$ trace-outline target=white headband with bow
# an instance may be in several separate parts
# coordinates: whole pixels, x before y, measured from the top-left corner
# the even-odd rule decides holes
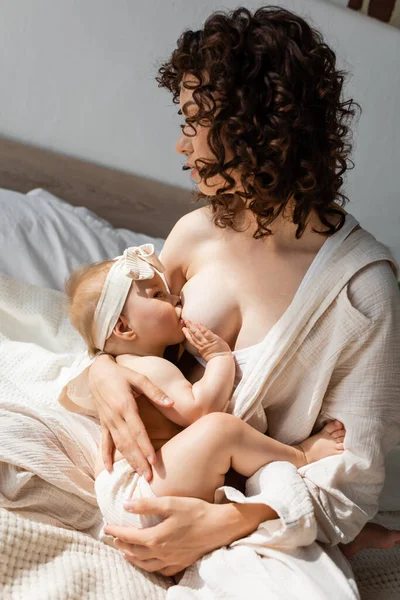
[[[125,250],[122,256],[116,257],[113,264],[108,273],[95,312],[93,325],[94,341],[96,347],[103,351],[106,341],[111,335],[121,313],[130,289],[133,280],[142,280],[153,279],[155,272],[164,273],[164,267],[157,256],[153,244],[148,243],[137,247],[130,247]]]

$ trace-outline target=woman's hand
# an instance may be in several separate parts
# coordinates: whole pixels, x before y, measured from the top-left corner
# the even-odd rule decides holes
[[[122,551],[129,562],[145,570],[152,572],[157,571],[166,576],[175,575],[215,549],[229,544],[255,530],[261,522],[278,517],[273,510],[263,504],[211,504],[195,498],[163,497],[130,501],[125,504],[126,510],[139,514],[158,514],[165,518],[159,525],[143,529],[110,525],[105,526],[105,532],[115,537],[115,546]]]
[[[114,446],[118,449],[134,470],[144,475],[148,481],[152,478],[151,466],[155,461],[155,452],[142,421],[139,415],[135,399],[138,395],[143,394],[153,403],[164,407],[173,405],[173,401],[168,399],[164,393],[150,382],[147,377],[130,369],[117,365],[112,358],[106,355],[102,355],[96,358],[89,371],[89,383],[91,392],[95,400],[102,427],[102,456],[104,464],[107,470],[112,470]]]

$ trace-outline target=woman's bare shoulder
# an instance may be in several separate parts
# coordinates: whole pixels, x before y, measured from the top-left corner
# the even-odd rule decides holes
[[[176,224],[168,236],[164,245],[161,258],[166,270],[166,274],[170,289],[174,293],[179,293],[187,279],[188,269],[200,247],[215,235],[215,227],[213,223],[211,213],[209,207],[202,207],[191,212],[183,216]]]
[[[192,242],[198,240],[210,237],[215,228],[210,207],[206,206],[194,210],[181,217],[173,228],[167,239],[179,235]]]

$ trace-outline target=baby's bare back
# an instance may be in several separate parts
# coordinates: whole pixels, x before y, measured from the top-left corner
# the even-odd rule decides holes
[[[144,396],[139,396],[136,400],[140,416],[142,420],[153,446],[156,451],[172,438],[180,432],[183,428],[168,419]]]

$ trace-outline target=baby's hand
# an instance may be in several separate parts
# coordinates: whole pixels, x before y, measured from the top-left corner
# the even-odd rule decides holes
[[[195,347],[204,360],[208,361],[217,356],[231,355],[231,351],[229,345],[217,335],[200,323],[199,324],[195,324],[188,320],[185,320],[185,327],[181,328],[188,342]]]

